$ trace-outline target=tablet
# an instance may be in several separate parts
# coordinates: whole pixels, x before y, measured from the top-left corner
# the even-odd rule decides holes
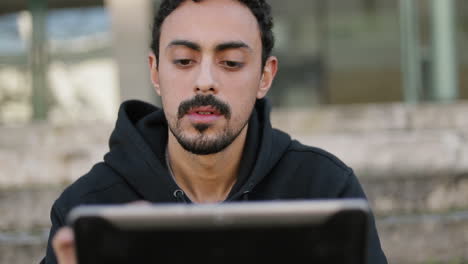
[[[209,263],[254,263],[283,262],[294,263],[298,262],[317,263],[366,264],[367,236],[369,221],[369,207],[364,199],[338,199],[336,200],[308,200],[245,202],[236,202],[213,204],[174,204],[82,205],[73,209],[68,216],[68,223],[74,229],[78,263],[82,264],[103,263]]]

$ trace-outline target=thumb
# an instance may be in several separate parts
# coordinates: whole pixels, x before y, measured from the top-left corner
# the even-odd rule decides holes
[[[136,201],[135,201],[127,203],[127,205],[151,205],[151,203],[145,200],[138,200]]]
[[[72,229],[68,227],[64,227],[59,229],[55,235],[53,239],[52,244],[54,250],[57,257],[58,264],[77,264],[76,254],[75,249],[74,235]]]

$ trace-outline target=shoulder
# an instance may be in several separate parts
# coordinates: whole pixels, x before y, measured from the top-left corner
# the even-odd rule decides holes
[[[350,187],[360,185],[352,169],[335,155],[321,148],[302,144],[302,143],[296,140],[292,140],[290,145],[281,158],[280,165],[276,167],[276,172],[282,175],[291,175],[296,182],[301,182],[304,188],[309,188],[311,195],[315,197],[341,197]],[[356,195],[361,197],[361,194]]]
[[[341,172],[345,174],[349,174],[354,173],[352,169],[340,159],[335,155],[322,148],[306,145],[296,140],[292,140],[286,153],[286,154],[294,158],[304,166],[318,166],[324,169],[334,170]]]
[[[125,184],[125,183],[119,175],[104,163],[97,163],[90,171],[65,188],[54,204],[55,209],[62,214],[66,214],[70,209],[80,204],[93,203],[100,202],[95,198],[102,195],[103,193],[111,191]]]

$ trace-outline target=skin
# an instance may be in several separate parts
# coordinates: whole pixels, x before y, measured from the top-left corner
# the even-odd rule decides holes
[[[168,147],[169,161],[177,183],[192,201],[198,203],[220,202],[226,198],[236,180],[248,127],[247,123],[256,100],[266,96],[276,74],[278,62],[274,56],[269,57],[263,69],[261,65],[262,45],[259,27],[256,18],[246,6],[234,0],[206,0],[199,3],[186,1],[167,17],[162,26],[160,41],[159,63],[153,53],[149,54],[149,63],[151,79],[157,93],[161,97],[167,120],[171,127],[175,127],[178,121],[184,137],[193,140],[201,139],[214,140],[228,130],[238,135],[230,145],[220,152],[208,155],[196,155],[184,149],[169,130]],[[179,120],[177,115],[179,106],[183,101],[194,98],[198,94],[207,95],[211,94],[228,105],[231,110],[231,117],[221,116],[208,123],[208,128],[201,133],[194,127],[201,120],[185,115]],[[61,228],[53,239],[53,244],[59,263],[76,263],[72,230],[68,228]]]
[[[226,128],[240,134],[229,147],[218,153],[210,155],[195,155],[182,148],[172,133],[169,133],[168,146],[170,164],[177,182],[192,201],[200,203],[207,202],[218,202],[224,200],[235,182],[247,131],[246,125],[256,100],[264,97],[270,88],[277,66],[277,59],[271,56],[262,72],[261,63],[262,46],[259,28],[256,19],[249,9],[239,2],[230,0],[209,0],[199,3],[186,1],[165,20],[161,30],[159,64],[152,53],[149,60],[152,81],[157,93],[162,97],[162,101],[169,124],[174,127],[177,120],[177,111],[181,102],[200,94],[206,95],[211,94],[230,105],[232,117],[228,120],[224,117],[213,122],[210,128],[203,132],[207,138],[218,138]],[[188,116],[184,116],[179,122],[186,138],[197,138],[199,132],[194,127],[194,122]]]

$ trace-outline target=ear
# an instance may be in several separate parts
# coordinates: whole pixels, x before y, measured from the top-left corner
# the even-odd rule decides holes
[[[272,84],[277,72],[278,68],[278,60],[275,56],[270,56],[267,60],[264,67],[261,80],[260,82],[260,86],[257,92],[257,99],[261,99],[261,98],[265,97],[271,87]]]
[[[159,96],[161,95],[160,89],[159,78],[159,74],[157,60],[154,53],[152,52],[151,52],[148,57],[149,66],[151,79],[153,85],[156,91]]]

